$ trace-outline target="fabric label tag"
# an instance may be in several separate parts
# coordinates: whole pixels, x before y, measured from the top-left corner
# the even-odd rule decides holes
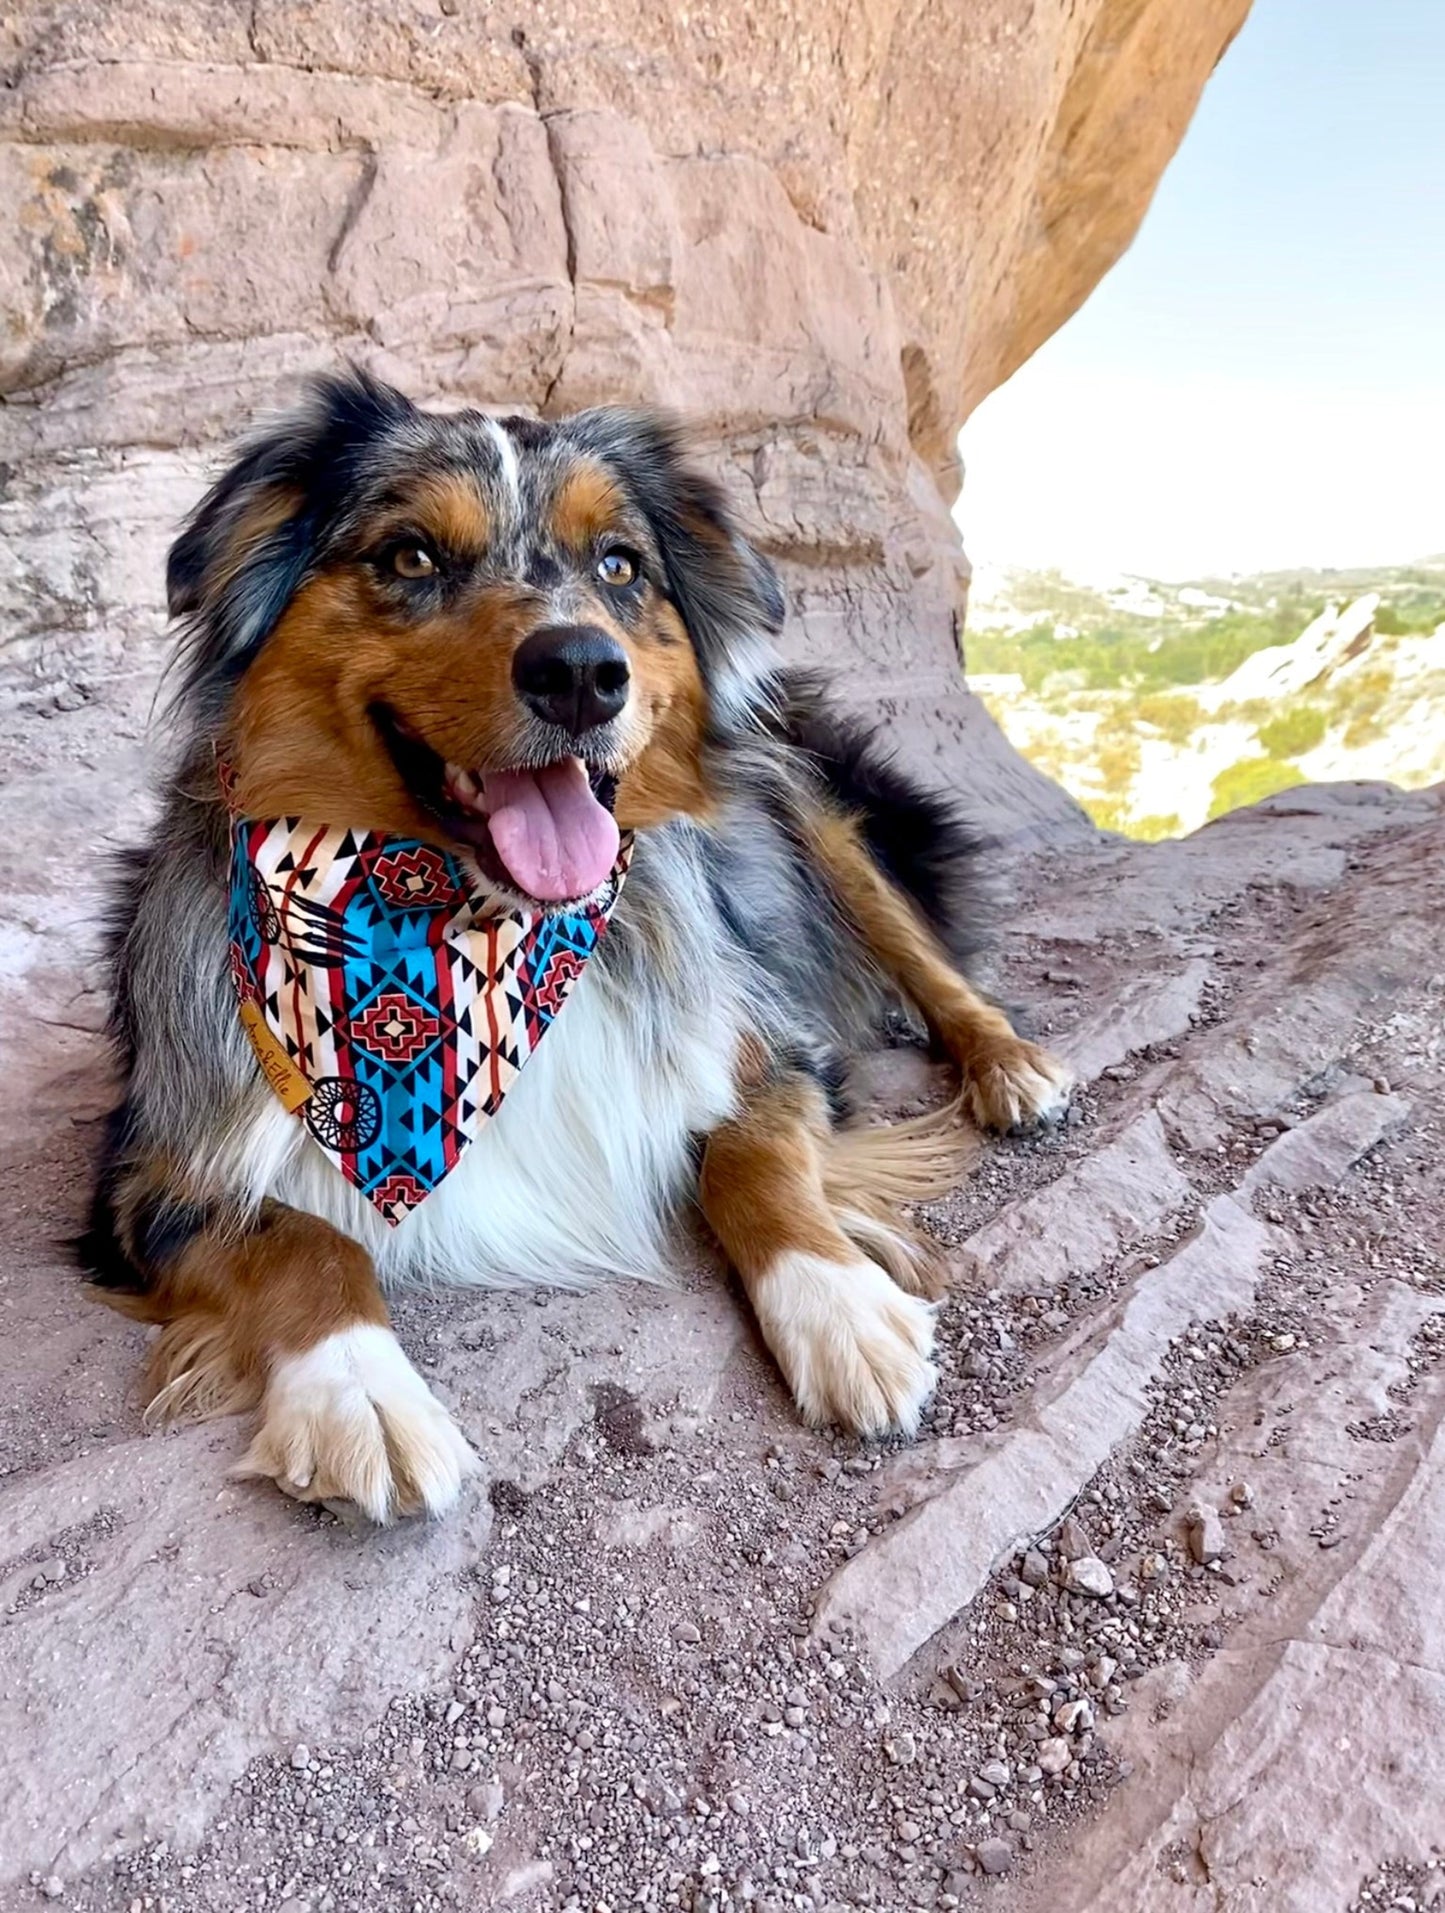
[[[268,1083],[288,1112],[294,1114],[310,1100],[313,1088],[293,1063],[267,1023],[259,1005],[252,1001],[240,1004],[240,1017]]]

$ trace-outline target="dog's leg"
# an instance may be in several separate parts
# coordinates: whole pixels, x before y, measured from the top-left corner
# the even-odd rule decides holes
[[[119,1235],[144,1278],[145,1288],[104,1298],[133,1315],[162,1325],[149,1362],[150,1414],[165,1419],[189,1409],[204,1413],[237,1412],[260,1404],[260,1422],[237,1475],[270,1477],[289,1495],[306,1500],[351,1499],[376,1523],[423,1510],[438,1515],[452,1506],[477,1460],[453,1422],[417,1374],[395,1338],[370,1258],[361,1246],[318,1219],[269,1201],[247,1228],[220,1222],[182,1203],[150,1193],[122,1206]]]
[[[984,1126],[1004,1130],[1057,1120],[1066,1109],[1072,1077],[1067,1067],[1042,1047],[1017,1035],[1004,1012],[982,998],[954,968],[938,941],[906,896],[885,876],[861,840],[854,820],[831,811],[818,814],[812,840],[839,902],[886,975],[922,1014],[932,1034],[960,1067],[969,1112]]]
[[[748,1090],[743,1112],[713,1132],[706,1144],[700,1179],[700,1201],[706,1218],[742,1279],[765,1339],[780,1365],[804,1417],[815,1426],[833,1422],[863,1435],[896,1429],[912,1434],[937,1377],[932,1361],[933,1310],[925,1300],[906,1292],[850,1239],[828,1197],[826,1182],[830,1121],[825,1099],[815,1084],[799,1074]]]

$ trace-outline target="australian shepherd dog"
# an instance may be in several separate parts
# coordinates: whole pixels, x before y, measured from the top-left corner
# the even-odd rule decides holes
[[[779,662],[784,599],[772,567],[741,537],[719,488],[689,465],[674,428],[650,414],[607,408],[556,421],[425,411],[371,377],[350,373],[316,382],[298,411],[256,436],[200,504],[169,555],[168,603],[181,628],[172,705],[178,745],[158,824],[126,870],[114,932],[114,1036],[124,1073],[82,1255],[106,1300],[157,1327],[148,1387],[157,1413],[260,1411],[241,1470],[305,1499],[350,1499],[375,1521],[453,1506],[476,1457],[393,1337],[384,1294],[402,1283],[571,1284],[666,1271],[670,1228],[694,1204],[736,1273],[803,1418],[867,1435],[914,1431],[931,1389],[935,1276],[904,1210],[949,1181],[972,1123],[1006,1130],[1054,1118],[1067,1099],[1067,1073],[966,980],[980,931],[977,843],[951,798],[914,786],[872,731],[837,712],[820,682]],[[233,816],[343,826],[448,852],[538,921],[596,889],[621,842],[632,845],[626,885],[563,1014],[445,1178],[398,1225],[369,1202],[276,1091],[238,1013],[229,899]],[[937,1117],[869,1127],[849,1114],[849,1067],[902,1015],[958,1067],[959,1098]]]

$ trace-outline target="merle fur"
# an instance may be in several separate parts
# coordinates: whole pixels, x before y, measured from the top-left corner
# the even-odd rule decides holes
[[[594,961],[647,989],[666,900],[666,868],[691,861],[704,871],[718,933],[751,969],[776,1070],[806,1069],[840,1107],[848,1055],[878,1037],[893,1002],[806,848],[806,812],[821,790],[855,814],[877,862],[911,896],[960,966],[980,950],[986,918],[976,840],[956,802],[914,783],[878,730],[840,712],[815,674],[783,670],[768,644],[782,629],[785,601],[774,568],[739,534],[720,488],[688,465],[677,428],[653,415],[606,408],[556,422],[504,420],[529,469],[584,454],[610,467],[635,511],[650,582],[674,602],[695,648],[712,707],[712,771],[723,796],[720,825],[706,829],[685,819],[645,835],[609,935]],[[225,821],[212,756],[234,689],[300,586],[322,565],[357,558],[364,511],[426,473],[472,468],[497,480],[498,451],[481,414],[430,415],[363,373],[320,378],[299,410],[255,436],[194,512],[169,555],[168,600],[181,629],[174,714],[181,728],[178,769],[150,844],[132,856],[118,884],[112,943],[113,1037],[127,1088],[110,1126],[81,1257],[100,1285],[137,1289],[214,1216],[187,1201],[118,1201],[126,1178],[142,1161],[185,1162],[255,1091],[259,1073],[235,1012],[227,964]],[[525,577],[543,558],[521,545],[489,554],[487,565]]]

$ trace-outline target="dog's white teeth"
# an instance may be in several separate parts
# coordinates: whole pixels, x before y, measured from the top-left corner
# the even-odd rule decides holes
[[[476,777],[470,772],[458,766],[448,763],[447,767],[447,778],[449,787],[454,797],[464,805],[474,808],[480,796],[480,788]]]

